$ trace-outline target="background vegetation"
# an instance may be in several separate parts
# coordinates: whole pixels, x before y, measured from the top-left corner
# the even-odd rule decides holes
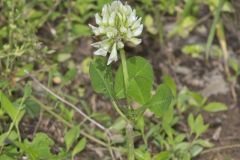
[[[112,1],[110,0],[0,0],[0,139],[0,160],[30,159],[32,160],[99,159],[126,159],[126,140],[124,131],[125,121],[116,115],[107,97],[97,95],[92,89],[89,78],[89,65],[93,59],[92,55],[93,51],[91,45],[97,37],[93,37],[88,24],[93,24],[95,13],[100,12],[103,5]],[[238,106],[240,65],[240,30],[239,26],[240,16],[238,12],[240,8],[240,2],[227,0],[130,0],[126,2],[137,9],[137,14],[143,18],[144,26],[143,43],[136,48],[127,45],[126,49],[129,57],[136,55],[144,56],[152,64],[155,76],[154,85],[156,89],[156,83],[163,82],[171,88],[175,100],[170,110],[160,110],[157,118],[153,117],[152,112],[147,110],[144,117],[138,120],[135,130],[135,155],[138,160],[182,160],[197,159],[236,160],[240,158],[239,149],[239,110]]]

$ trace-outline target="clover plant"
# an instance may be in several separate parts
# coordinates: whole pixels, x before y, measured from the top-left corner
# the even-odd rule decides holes
[[[95,17],[97,26],[89,24],[95,35],[99,37],[102,40],[91,45],[97,49],[94,53],[96,56],[94,62],[91,63],[89,71],[92,85],[95,91],[100,94],[103,94],[111,100],[113,106],[120,116],[126,120],[126,133],[128,145],[128,160],[134,160],[134,128],[137,120],[143,116],[144,111],[148,108],[157,116],[161,116],[169,108],[174,97],[172,92],[166,83],[158,86],[156,90],[153,91],[153,83],[154,79],[152,67],[147,60],[139,56],[134,56],[127,59],[125,53],[124,46],[128,44],[135,46],[141,44],[141,38],[136,38],[141,35],[143,29],[143,25],[140,18],[136,16],[136,11],[130,7],[127,3],[124,4],[120,1],[114,1],[110,4],[103,5],[102,14],[96,14]],[[116,72],[113,72],[114,67],[112,67],[113,63],[118,61],[118,54],[120,54],[120,59],[121,63]],[[105,58],[109,52],[110,54],[108,60]],[[138,104],[137,108],[133,108],[133,104]],[[118,101],[124,99],[125,104]],[[115,78],[113,77],[113,73],[115,73]]]

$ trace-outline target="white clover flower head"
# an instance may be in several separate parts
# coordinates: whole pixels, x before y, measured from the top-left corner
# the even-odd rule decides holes
[[[89,24],[93,31],[96,36],[100,36],[103,40],[92,44],[93,48],[94,47],[98,49],[93,53],[96,55],[106,56],[108,52],[109,53],[110,53],[109,59],[108,60],[107,65],[111,64],[114,60],[116,62],[118,59],[117,52],[118,50],[123,48],[125,42],[130,42],[135,45],[137,45],[141,43],[141,39],[137,38],[141,34],[143,29],[143,25],[141,22],[142,19],[137,17],[136,15],[136,11],[129,6],[128,4],[123,4],[121,1],[117,0],[103,6],[101,15],[97,14],[95,15],[96,23],[99,27],[92,26],[94,25]]]

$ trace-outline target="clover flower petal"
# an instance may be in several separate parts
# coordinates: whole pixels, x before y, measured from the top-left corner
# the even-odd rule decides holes
[[[92,44],[93,48],[94,47],[98,49],[94,52],[94,55],[97,55],[106,56],[108,52],[110,55],[107,63],[108,65],[112,63],[114,61],[115,63],[118,59],[118,50],[124,48],[124,43],[129,42],[133,44],[133,45],[137,45],[141,43],[141,39],[140,39],[136,37],[140,36],[143,30],[142,19],[136,16],[136,11],[129,6],[127,3],[123,4],[121,1],[117,0],[109,4],[107,4],[103,6],[101,14],[97,13],[95,16],[96,24],[99,26],[94,26],[90,24],[89,25],[93,32],[96,36],[100,36],[103,40]]]
[[[135,37],[140,35],[141,34],[143,29],[143,25],[141,25],[133,31],[133,36],[135,36]]]
[[[111,53],[108,60],[107,65],[111,64],[113,60],[114,61],[116,62],[118,60],[117,51],[117,47],[115,42],[114,45],[113,45]]]
[[[98,13],[96,15],[95,13],[96,24],[100,25],[102,21],[102,20]]]
[[[132,38],[128,40],[133,43],[134,45],[138,45],[143,41],[140,39],[136,38]]]
[[[95,56],[96,55],[106,56],[107,54],[107,50],[106,50],[102,48],[99,49],[94,52]]]

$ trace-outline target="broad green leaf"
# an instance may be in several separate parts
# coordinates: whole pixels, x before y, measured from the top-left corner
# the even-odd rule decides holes
[[[62,62],[66,61],[71,58],[71,54],[69,53],[61,53],[57,55],[57,58],[58,62]]]
[[[5,37],[7,37],[9,28],[8,25],[4,25],[6,26],[2,26],[0,29],[0,35],[1,39]]]
[[[162,118],[163,127],[164,125],[167,126],[167,125],[170,126],[173,121],[174,117],[174,109],[175,108],[171,107],[167,110],[167,113],[166,111],[164,115],[163,116],[163,120]]]
[[[190,127],[191,131],[191,133],[194,133],[195,131],[195,126],[193,114],[192,113],[188,115],[188,126]]]
[[[128,74],[129,78],[129,85],[127,89],[127,95],[132,98],[136,101],[141,104],[144,104],[150,99],[151,95],[150,91],[151,92],[153,81],[153,71],[151,66],[148,61],[141,57],[136,56],[136,57],[129,58],[127,61]],[[115,83],[115,89],[116,97],[120,99],[125,98],[124,91],[124,86],[123,75],[122,66],[120,66],[116,74]]]
[[[189,96],[188,99],[188,101],[191,106],[198,107],[200,108],[201,107],[204,105],[207,99],[208,98],[205,98],[201,95],[199,93],[187,90],[186,94]]]
[[[111,67],[106,65],[108,64],[106,62],[103,58],[97,58],[95,61],[90,64],[89,72],[92,86],[97,93],[102,93],[110,97],[111,99],[113,96],[113,87],[112,74]]]
[[[169,109],[165,112],[164,113],[162,116],[162,126],[167,135],[172,138],[174,131],[172,128],[172,124],[174,119],[173,120],[174,116],[174,111],[173,107],[169,107]]]
[[[238,65],[240,65],[237,60],[233,58],[229,58],[228,63],[229,66],[234,70],[235,74],[237,74],[238,75],[240,70],[240,66]]]
[[[168,110],[174,98],[171,89],[165,84],[161,84],[157,89],[156,94],[152,97],[150,101],[147,105],[152,112],[156,114],[154,115],[160,116]]]
[[[73,145],[74,141],[78,138],[80,134],[80,130],[79,126],[76,126],[72,128],[65,134],[64,138],[66,146],[67,151],[69,151],[70,147]]]
[[[201,114],[200,113],[194,121],[194,118],[192,114],[191,113],[188,117],[188,124],[191,130],[191,134],[194,133],[196,134],[196,137],[199,137],[202,133],[206,131],[208,127],[208,125],[204,125],[204,123],[203,118]]]
[[[124,129],[126,125],[126,120],[121,117],[117,119],[116,119],[114,123],[110,128],[110,130],[117,133]]]
[[[30,142],[26,140],[27,141],[23,141],[25,142],[23,143],[17,141],[13,143],[24,153],[31,159],[36,160],[38,157],[37,152],[35,153],[33,148],[31,148]],[[42,148],[42,145],[41,146]]]
[[[82,138],[74,148],[72,152],[72,157],[73,157],[77,154],[79,153],[85,148],[87,140],[86,142],[86,138]]]
[[[168,151],[164,151],[154,156],[153,160],[170,160],[171,156],[171,153]]]
[[[54,144],[53,140],[48,137],[45,133],[37,133],[34,139],[31,143],[27,143],[26,146],[32,149],[37,155],[38,158],[39,156],[39,159],[45,158],[46,159],[51,157],[52,155],[51,151],[49,150],[51,150],[51,146],[55,145]]]
[[[0,100],[1,108],[3,108],[5,112],[9,115],[15,126],[17,127],[25,112],[24,110],[18,110],[22,108],[16,108],[4,94],[0,91]]]
[[[99,0],[97,1],[98,5],[98,7],[100,10],[103,6],[104,5],[108,3],[112,2],[112,0]]]
[[[8,156],[9,155],[4,154],[2,155],[0,155],[0,160],[14,160],[16,159]]]
[[[174,80],[171,76],[167,75],[166,74],[163,78],[164,84],[168,85],[168,86],[172,91],[173,95],[176,96],[177,90],[176,84]]]
[[[182,158],[180,159],[185,160],[192,160],[191,157],[190,153],[189,153],[185,151],[183,154]]]
[[[26,72],[31,72],[33,69],[33,64],[28,64],[24,66],[20,68],[19,68],[18,72],[16,73],[16,77],[17,76],[21,77],[26,75]]]
[[[223,6],[222,11],[226,12],[233,13],[237,10],[234,9],[233,3],[230,2],[232,1],[225,1]]]
[[[53,159],[57,156],[51,153],[51,146],[55,145],[54,144],[53,140],[49,138],[46,134],[42,133],[37,133],[34,138],[32,142],[30,142],[27,140],[24,141],[24,143],[16,142],[13,143],[18,146],[29,158],[34,160],[43,159]]]
[[[140,0],[144,5],[151,6],[153,5],[153,1],[151,0]]]
[[[230,1],[225,1],[224,0],[223,5],[221,9],[222,12],[227,12],[234,13],[235,11],[235,10],[231,2],[232,1],[228,2]],[[204,2],[207,3],[207,4],[212,12],[214,12],[214,10],[216,10],[218,6],[220,0],[208,0]]]
[[[0,98],[1,106],[10,117],[11,117],[12,121],[14,121],[16,117],[18,110],[19,109],[15,108],[8,98],[0,91]]]
[[[198,128],[200,128],[204,125],[203,118],[200,113],[195,120],[195,131],[200,133],[200,130],[202,130]],[[198,130],[199,130],[199,131],[198,132]]]
[[[179,134],[175,137],[174,141],[177,143],[179,143],[183,142],[186,137],[186,135],[184,134]]]
[[[200,57],[205,50],[205,46],[201,44],[187,44],[189,45],[185,45],[181,50],[184,54],[190,55],[194,58],[196,58]]]
[[[83,73],[88,74],[89,74],[89,68],[91,61],[92,63],[92,58],[88,57],[84,59],[81,64],[81,68]]]
[[[203,118],[201,114],[199,114],[196,119],[195,122],[195,132],[197,137],[201,135],[201,134],[207,130],[208,126],[209,125],[204,125],[204,123]]]
[[[136,77],[134,80],[130,81],[129,86],[127,90],[127,92],[128,96],[132,97],[134,100],[143,105],[144,104],[149,101],[151,94],[150,96],[151,91],[152,83],[149,82],[149,83],[146,81],[148,80],[142,77]]]
[[[227,106],[224,104],[216,102],[211,102],[213,103],[210,103],[204,107],[204,110],[210,112],[216,112],[223,111],[227,110]]]
[[[85,19],[85,18],[87,15],[93,13],[89,10],[91,10],[96,8],[95,3],[91,3],[94,1],[92,0],[76,0],[76,2],[75,6],[78,10],[81,16],[81,19]]]
[[[73,81],[77,74],[77,69],[76,68],[72,68],[68,70],[66,74],[65,74],[63,78],[64,78],[64,81],[65,83]]]
[[[90,36],[91,35],[91,31],[89,27],[87,25],[81,24],[73,24],[72,31],[73,36],[76,38],[83,36]]]
[[[154,20],[152,16],[150,15],[146,15],[144,20],[144,24],[146,27],[147,31],[151,33],[152,34],[157,34],[158,30],[157,29],[154,25]]]
[[[193,144],[197,144],[203,146],[201,147],[210,148],[214,146],[214,144],[213,144],[207,140],[199,139],[195,141],[194,140]]]
[[[18,138],[17,133],[15,131],[11,131],[9,135],[8,136],[8,132],[6,132],[0,135],[0,146],[3,146],[5,142],[6,139],[8,139],[12,141]]]
[[[196,17],[192,16],[188,15],[190,16],[186,16],[184,19],[183,18],[181,22],[176,24],[176,25],[168,35],[170,37],[177,35],[178,35],[184,38],[185,37],[187,37],[194,27],[194,25],[195,25],[197,21]]]
[[[29,13],[25,15],[27,15],[27,19],[32,22],[32,21],[37,20],[39,21],[40,20],[42,16],[44,16],[45,13],[40,10],[32,9],[27,12]]]
[[[196,157],[198,155],[203,151],[203,147],[199,145],[194,145],[190,148],[190,152],[192,157]]]
[[[141,150],[142,149],[135,149],[134,153],[136,157],[137,160],[151,160],[151,156],[149,152]]]
[[[24,90],[24,97],[25,99],[29,97],[31,95],[32,91],[32,87],[30,83],[29,83],[25,85]]]
[[[144,116],[141,116],[141,117],[137,119],[136,123],[136,127],[141,130],[142,133],[144,133],[144,129],[145,125]]]
[[[38,103],[37,103],[33,100],[29,98],[27,100],[26,98],[25,105],[26,111],[29,117],[30,116],[32,118],[37,118],[39,115],[40,111],[40,107]]]
[[[183,142],[181,143],[180,143],[174,146],[174,150],[183,151],[189,150],[188,149],[191,145],[191,144],[187,142]]]
[[[110,115],[106,113],[94,112],[96,113],[91,113],[92,116],[95,120],[104,124],[111,124],[112,118],[111,116],[110,118]]]

